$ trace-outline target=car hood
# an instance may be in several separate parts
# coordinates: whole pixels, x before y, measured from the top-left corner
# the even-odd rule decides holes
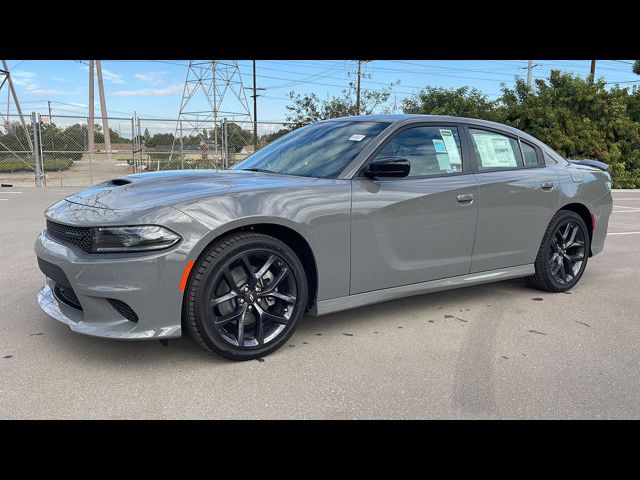
[[[315,178],[273,174],[238,170],[192,170],[188,171],[167,171],[129,175],[104,182],[66,198],[67,202],[98,208],[114,210],[147,209],[156,206],[171,206],[188,200],[246,190],[259,190],[277,188],[294,188],[317,182]]]

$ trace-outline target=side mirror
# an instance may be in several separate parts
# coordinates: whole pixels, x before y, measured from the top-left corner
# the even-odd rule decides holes
[[[410,164],[408,160],[395,157],[389,157],[387,158],[381,158],[370,163],[365,171],[365,175],[372,177],[386,177],[397,178],[406,177],[410,171]]]

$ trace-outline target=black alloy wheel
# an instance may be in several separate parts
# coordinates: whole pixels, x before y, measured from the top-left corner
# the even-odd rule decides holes
[[[286,326],[290,319],[297,300],[297,288],[291,269],[281,257],[267,250],[251,250],[238,254],[225,264],[216,275],[211,303],[214,328],[223,339],[232,345],[244,348],[261,346],[272,342]]]
[[[585,223],[581,216],[570,210],[560,210],[552,219],[543,238],[535,263],[535,274],[528,278],[530,284],[539,289],[552,292],[562,292],[570,289],[579,281],[586,267],[590,249],[590,241],[589,232]]]
[[[573,218],[567,218],[558,224],[554,230],[548,249],[548,260],[550,272],[554,279],[561,284],[570,284],[581,270],[582,265],[586,258],[585,249],[585,232]]]
[[[251,232],[240,232],[222,238],[212,245],[194,268],[185,293],[185,322],[193,338],[203,346],[228,358],[239,360],[246,360],[261,357],[279,348],[292,334],[300,318],[304,315],[308,299],[306,274],[298,257],[287,245],[275,238]]]

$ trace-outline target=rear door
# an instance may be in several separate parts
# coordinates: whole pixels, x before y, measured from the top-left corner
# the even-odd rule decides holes
[[[352,180],[351,273],[351,294],[359,293],[422,282],[469,273],[476,224],[477,212],[474,196],[477,192],[477,181],[470,167],[468,148],[461,137],[459,126],[454,124],[413,124],[398,131],[382,144],[369,160],[390,157],[405,158],[411,163],[411,170],[408,177],[371,179],[361,175]]]
[[[477,170],[478,190],[477,202],[478,210],[478,221],[471,268],[471,273],[534,263],[542,238],[551,218],[559,207],[559,191],[557,174],[545,166],[542,151],[536,146],[503,131],[469,126],[466,130]]]

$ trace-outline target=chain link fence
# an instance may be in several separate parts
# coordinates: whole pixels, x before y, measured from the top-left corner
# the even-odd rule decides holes
[[[284,122],[258,122],[256,139],[253,122],[230,121],[222,118],[208,128],[193,129],[189,120],[162,119],[131,117],[108,117],[105,126],[101,117],[95,117],[93,140],[89,134],[89,117],[58,115],[49,116],[33,114],[22,121],[18,115],[3,115],[0,127],[0,181],[4,184],[48,186],[89,186],[109,179],[134,173],[165,170],[198,169],[226,169],[245,159],[250,154],[291,130],[291,125]],[[109,135],[104,135],[108,124]]]

